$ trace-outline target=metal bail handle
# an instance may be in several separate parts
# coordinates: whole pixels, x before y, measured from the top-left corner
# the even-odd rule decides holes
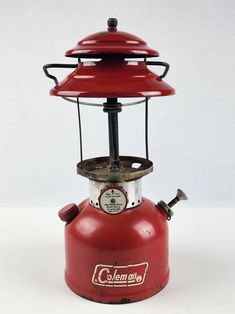
[[[55,85],[58,85],[59,83],[57,77],[49,73],[48,69],[51,68],[75,68],[79,65],[77,64],[59,64],[55,63],[57,64],[47,64],[43,66],[43,70],[46,76],[54,81]],[[146,102],[146,98],[142,99],[137,101],[125,103],[122,103],[122,106],[128,106],[135,105]],[[84,105],[95,106],[101,107],[103,104],[97,103],[93,103],[82,101],[79,100],[79,104]],[[65,100],[73,103],[77,103],[77,100],[72,100],[74,99],[64,96],[60,96]],[[148,100],[151,97],[147,97]]]
[[[48,69],[51,68],[75,68],[79,65],[77,64],[60,64],[57,63],[53,64],[47,64],[43,66],[43,70],[46,76],[51,79],[55,82],[55,85],[58,85],[58,79],[53,75],[49,73]],[[166,68],[165,69],[164,72],[160,75],[159,76],[161,79],[165,77],[167,74],[170,68],[170,66],[168,63],[160,61],[146,61],[146,65],[162,66]]]
[[[163,66],[165,67],[164,72],[160,75],[159,76],[161,79],[165,77],[167,74],[170,68],[170,65],[168,63],[160,61],[146,61],[146,64],[149,65]]]
[[[43,66],[43,70],[46,76],[51,79],[55,82],[55,85],[58,85],[58,79],[53,75],[49,73],[48,69],[51,68],[75,68],[79,65],[77,64],[59,64],[55,63],[57,64],[47,64]]]

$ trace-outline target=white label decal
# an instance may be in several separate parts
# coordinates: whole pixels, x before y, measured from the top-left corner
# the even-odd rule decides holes
[[[95,266],[94,272],[92,278],[92,284],[110,287],[129,287],[143,284],[145,279],[146,274],[148,267],[148,262],[144,262],[142,263],[123,266],[118,266],[99,264]]]
[[[109,188],[103,191],[100,196],[99,200],[100,206],[104,211],[110,214],[117,214],[121,212],[126,208],[127,202],[127,198],[125,194],[121,189],[113,187],[114,188]]]

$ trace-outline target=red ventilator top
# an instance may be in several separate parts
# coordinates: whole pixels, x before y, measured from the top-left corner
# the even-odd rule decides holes
[[[108,98],[131,97],[148,97],[173,95],[175,90],[166,83],[157,75],[149,70],[145,62],[143,61],[127,61],[118,59],[114,57],[105,57],[101,61],[93,62],[81,62],[74,72],[70,74],[60,83],[51,90],[49,94],[56,96],[79,97],[93,97]]]
[[[145,41],[136,36],[126,32],[118,31],[117,28],[117,20],[111,17],[108,21],[108,27],[107,31],[104,31],[93,34],[86,37],[80,41],[78,43],[73,49],[68,50],[65,54],[68,57],[88,57],[100,56],[108,54],[113,54],[131,57],[155,57],[159,56],[158,52],[148,47]]]
[[[85,38],[78,43],[76,47],[66,52],[66,56],[71,57],[75,57],[79,59],[78,64],[73,66],[77,68],[63,80],[50,90],[50,94],[55,96],[72,97],[110,98],[133,97],[151,97],[171,95],[175,93],[174,89],[161,79],[165,76],[169,68],[168,64],[164,62],[154,61],[147,61],[147,57],[158,57],[158,52],[148,47],[146,43],[141,39],[131,34],[119,31],[117,31],[117,20],[113,18],[108,20],[108,30],[103,32],[96,33]],[[149,69],[148,65],[165,66],[165,71],[161,74],[156,74]],[[100,60],[92,61],[88,59],[97,58]],[[87,62],[81,58],[88,58]]]

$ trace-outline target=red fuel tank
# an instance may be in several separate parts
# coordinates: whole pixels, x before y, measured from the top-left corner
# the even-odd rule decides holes
[[[68,285],[74,292],[83,297],[95,301],[105,303],[126,303],[141,300],[149,297],[160,291],[167,283],[169,277],[168,254],[168,234],[167,215],[163,209],[144,197],[142,202],[139,206],[125,210],[117,215],[110,215],[101,210],[90,205],[88,199],[84,200],[79,206],[79,214],[74,205],[66,207],[59,212],[61,219],[68,221],[65,226],[66,267],[65,272],[65,278]],[[69,213],[66,217],[66,212]]]

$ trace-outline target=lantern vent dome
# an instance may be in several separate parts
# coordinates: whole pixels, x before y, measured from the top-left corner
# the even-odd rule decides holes
[[[98,32],[88,36],[78,42],[76,46],[65,53],[66,57],[84,57],[88,58],[97,57],[108,54],[116,55],[120,55],[128,57],[155,57],[159,56],[159,52],[148,47],[146,42],[140,38],[132,34],[125,32],[117,30],[117,19],[113,18],[109,18],[107,31]]]

